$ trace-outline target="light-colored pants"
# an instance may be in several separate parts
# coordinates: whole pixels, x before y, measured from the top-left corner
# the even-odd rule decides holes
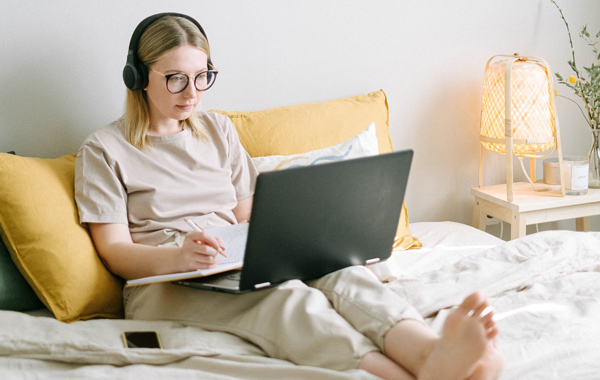
[[[287,360],[300,365],[307,365],[337,370],[356,369],[362,356],[371,351],[383,351],[383,337],[390,328],[402,319],[422,319],[418,312],[397,295],[383,286],[370,270],[361,266],[353,266],[329,274],[317,280],[304,283],[298,280],[291,280],[272,288],[237,295],[198,289],[166,283],[124,288],[125,318],[145,320],[171,320],[213,331],[227,332],[248,340],[263,349],[269,357]]]

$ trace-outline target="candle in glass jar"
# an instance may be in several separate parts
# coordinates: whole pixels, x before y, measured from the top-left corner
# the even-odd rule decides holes
[[[587,193],[588,189],[588,174],[589,162],[587,157],[581,156],[571,156],[563,158],[563,168],[566,194],[571,195],[582,195]],[[543,161],[544,183],[554,185],[559,185],[560,183],[558,158],[550,158]]]

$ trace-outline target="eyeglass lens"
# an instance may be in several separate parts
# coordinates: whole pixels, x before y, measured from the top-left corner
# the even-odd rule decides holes
[[[189,81],[188,75],[184,74],[176,74],[169,77],[167,81],[167,89],[172,93],[177,93],[181,92],[187,88]],[[209,88],[214,82],[216,75],[212,72],[204,72],[199,74],[195,78],[195,86],[198,91],[203,91]]]

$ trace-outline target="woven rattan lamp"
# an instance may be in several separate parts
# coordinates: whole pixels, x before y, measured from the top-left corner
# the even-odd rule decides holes
[[[546,157],[557,151],[560,170],[561,195],[565,195],[564,179],[562,178],[563,164],[558,121],[554,99],[554,91],[552,81],[549,76],[550,70],[546,60],[534,57],[525,57],[516,55],[495,55],[487,62],[483,88],[483,100],[481,116],[479,180],[479,187],[482,187],[483,167],[483,148],[494,152],[506,154],[507,201],[512,202],[514,197],[513,190],[513,156],[530,158],[530,182],[535,183],[535,159]]]

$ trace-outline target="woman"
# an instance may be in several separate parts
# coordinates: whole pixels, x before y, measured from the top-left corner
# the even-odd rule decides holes
[[[213,84],[217,74],[211,62],[208,42],[200,25],[188,16],[176,14],[158,14],[145,19],[134,33],[124,77],[128,90],[125,116],[88,137],[78,152],[76,164],[76,195],[81,223],[87,224],[99,255],[113,273],[126,279],[212,267],[218,263],[218,251],[225,248],[223,242],[203,232],[193,232],[183,220],[187,216],[203,227],[241,223],[249,220],[254,185],[257,172],[240,143],[231,120],[222,115],[195,111],[205,91]],[[306,284],[294,279],[273,288],[240,295],[232,295],[161,283],[124,289],[125,314],[128,319],[175,320],[214,331],[228,332],[249,340],[260,347],[270,356],[301,364],[339,370],[359,368],[386,379],[493,379],[499,377],[504,360],[494,344],[497,330],[486,300],[479,293],[471,294],[446,320],[442,338],[433,333],[410,305],[383,286],[366,268],[358,266],[338,271]]]

